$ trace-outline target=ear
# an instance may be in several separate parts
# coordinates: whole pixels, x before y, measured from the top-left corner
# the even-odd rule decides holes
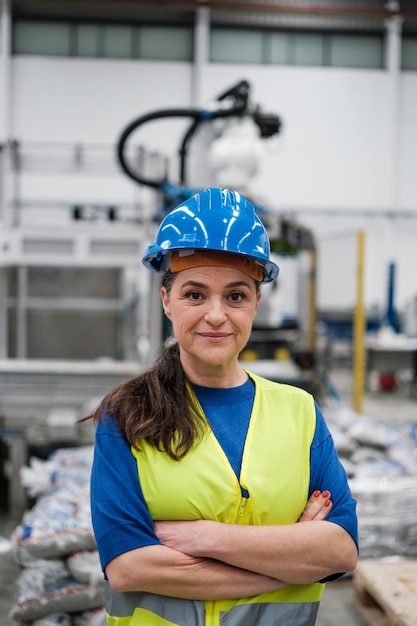
[[[164,313],[168,319],[172,319],[170,318],[169,301],[169,297],[167,291],[165,287],[161,287],[160,292],[163,310],[164,310]]]

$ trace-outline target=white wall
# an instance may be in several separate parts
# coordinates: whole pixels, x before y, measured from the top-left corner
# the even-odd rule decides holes
[[[39,57],[14,57],[12,70],[13,76],[13,103],[12,137],[22,142],[71,142],[115,146],[121,132],[132,120],[145,113],[163,108],[189,107],[191,87],[191,74],[189,65],[173,63],[169,65],[159,63],[110,60],[63,59]],[[70,172],[49,174],[30,173],[22,177],[22,200],[33,198],[78,201],[133,201],[137,186],[119,172],[119,168],[115,168],[115,172],[85,176],[80,176]],[[179,139],[186,122],[166,120],[159,123],[156,130],[153,122],[143,126],[133,140],[165,154],[172,159],[176,157]]]
[[[387,129],[385,103],[388,85],[383,72],[316,68],[305,69],[285,67],[253,66],[245,68],[244,76],[252,83],[255,99],[266,109],[282,115],[284,125],[281,140],[275,151],[269,150],[256,186],[263,192],[267,191],[277,206],[288,208],[307,207],[385,207],[385,202],[389,160],[383,149]],[[242,74],[242,68],[226,67],[216,65],[207,67],[207,95],[216,91],[216,84],[228,85]]]
[[[366,281],[366,305],[386,305],[387,264],[393,260],[397,265],[396,304],[400,308],[417,293],[417,189],[415,172],[417,161],[417,73],[400,75],[397,115],[393,121],[393,86],[391,74],[386,71],[219,64],[207,64],[200,68],[199,83],[202,89],[202,104],[211,101],[241,78],[251,82],[253,100],[266,111],[279,114],[283,120],[282,136],[266,142],[261,170],[251,186],[274,208],[297,215],[299,220],[313,229],[319,246],[319,306],[329,308],[352,307],[355,299],[355,261],[354,234],[360,227],[366,231],[367,250]],[[144,113],[161,109],[191,106],[193,72],[190,64],[112,60],[59,59],[40,57],[14,57],[12,63],[12,137],[24,142],[41,141],[115,144],[122,129],[133,119]],[[128,202],[138,194],[134,184],[116,170],[112,174],[83,177],[67,174],[27,174],[21,180],[22,199],[74,200],[90,199]],[[135,140],[164,153],[175,161],[180,141],[189,121],[159,121],[144,126]],[[395,217],[403,209],[414,210],[414,217]],[[392,210],[394,217],[385,217],[380,213]],[[176,164],[171,175],[177,176]],[[376,213],[368,218],[365,212]]]
[[[416,183],[417,161],[417,72],[403,74],[401,82],[401,89],[400,93],[401,107],[399,119],[399,125],[400,131],[399,135],[400,151],[397,156],[399,163],[399,190],[400,206],[407,208],[416,209],[417,205],[417,187]]]

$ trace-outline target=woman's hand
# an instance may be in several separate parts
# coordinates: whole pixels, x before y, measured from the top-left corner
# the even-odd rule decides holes
[[[298,519],[298,522],[315,521],[324,520],[332,509],[332,503],[330,499],[330,492],[326,490],[322,492],[316,490],[310,497],[303,512]]]

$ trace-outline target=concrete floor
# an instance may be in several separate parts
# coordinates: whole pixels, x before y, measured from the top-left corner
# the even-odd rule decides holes
[[[356,606],[354,597],[355,593],[351,578],[347,579],[345,578],[327,585],[320,605],[319,614],[315,626],[370,626],[360,615]]]
[[[370,626],[363,620],[356,607],[354,597],[354,590],[351,577],[345,577],[340,580],[327,585],[320,608],[316,626]],[[396,422],[417,422],[417,399],[410,396],[409,389],[400,389],[393,393],[369,392],[365,394],[363,406],[363,414],[385,423]],[[1,537],[8,539],[16,525],[20,522],[20,517],[14,518],[9,515],[0,513],[0,626],[16,626],[16,622],[9,620],[8,614],[14,598],[16,578],[18,573],[18,569],[10,553],[1,553]],[[352,406],[352,378],[350,368],[345,366],[332,369],[329,374],[331,380],[345,405]]]

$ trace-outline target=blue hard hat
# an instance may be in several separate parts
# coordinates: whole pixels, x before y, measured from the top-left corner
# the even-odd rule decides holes
[[[169,257],[172,252],[183,250],[205,250],[222,251],[247,256],[263,267],[263,278],[261,282],[270,282],[278,276],[279,268],[270,258],[269,238],[264,225],[256,214],[254,205],[240,193],[226,189],[210,188],[197,193],[168,213],[159,226],[154,242],[148,247],[141,261],[148,268],[156,272],[166,271],[169,267]]]

